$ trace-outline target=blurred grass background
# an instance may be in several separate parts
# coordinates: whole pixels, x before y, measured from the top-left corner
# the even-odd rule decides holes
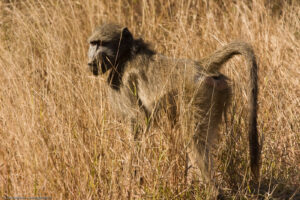
[[[140,144],[136,146],[125,124],[109,112],[109,106],[104,89],[105,83],[102,78],[94,78],[87,70],[87,38],[95,26],[107,22],[114,22],[127,26],[135,36],[140,37],[151,43],[153,48],[159,52],[172,57],[188,58],[197,60],[225,44],[238,39],[251,43],[255,50],[259,64],[259,132],[263,137],[261,180],[260,191],[252,191],[250,179],[246,120],[247,114],[246,100],[247,74],[243,57],[233,58],[222,71],[233,80],[234,92],[233,104],[229,110],[227,123],[223,123],[221,132],[223,136],[214,155],[216,162],[216,180],[229,199],[286,199],[300,199],[300,173],[300,78],[300,0],[279,1],[261,0],[224,1],[216,0],[109,0],[105,1],[97,0],[0,0],[0,198],[7,196],[50,196],[54,199],[205,199],[209,196],[204,184],[194,188],[186,184],[184,174],[186,153],[184,147],[183,133],[179,130],[173,130],[167,125],[152,129],[142,137]],[[138,171],[139,177],[134,176]]]

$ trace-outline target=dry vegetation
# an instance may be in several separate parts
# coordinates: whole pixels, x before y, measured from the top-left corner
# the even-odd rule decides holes
[[[196,59],[206,55],[224,44],[237,39],[245,40],[253,45],[258,58],[260,68],[259,123],[258,129],[264,141],[260,191],[254,190],[251,186],[245,121],[247,114],[245,91],[247,76],[244,60],[240,57],[234,59],[225,66],[224,71],[234,82],[234,101],[229,111],[227,122],[222,128],[222,138],[215,154],[216,162],[216,178],[229,199],[256,199],[257,195],[263,199],[299,199],[300,173],[300,70],[300,5],[299,0],[279,1],[242,0],[244,1],[174,0],[165,1],[111,0],[104,1],[82,0],[21,0],[1,0],[0,6],[0,198],[7,196],[50,196],[54,199],[188,199],[206,199],[209,195],[204,185],[194,188],[186,184],[184,175],[186,154],[181,130],[172,130],[168,124],[151,129],[136,146],[126,125],[116,116],[110,115],[102,78],[94,78],[87,70],[87,38],[95,26],[104,22],[115,22],[126,25],[137,36],[141,36],[147,41],[151,41],[154,49],[169,56]]]

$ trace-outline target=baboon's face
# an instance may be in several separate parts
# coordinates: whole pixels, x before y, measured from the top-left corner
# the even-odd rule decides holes
[[[121,59],[126,56],[130,50],[129,43],[133,39],[131,34],[127,28],[123,28],[116,25],[107,24],[96,28],[92,34],[89,39],[88,62],[89,68],[91,72],[95,75],[103,74],[107,71],[113,68],[117,68]]]
[[[114,41],[109,41],[101,40],[101,38],[97,38],[97,39],[94,38],[89,41],[88,60],[88,64],[91,72],[95,75],[103,74],[104,73],[113,67],[116,61],[115,58],[115,54],[114,49],[116,49],[116,46]]]

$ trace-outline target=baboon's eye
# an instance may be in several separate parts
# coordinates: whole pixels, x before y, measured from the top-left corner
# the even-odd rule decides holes
[[[94,40],[89,42],[91,43],[89,44],[99,46],[101,42],[100,40]]]
[[[92,41],[90,43],[91,45],[100,46],[108,46],[109,42],[105,41],[97,40]]]

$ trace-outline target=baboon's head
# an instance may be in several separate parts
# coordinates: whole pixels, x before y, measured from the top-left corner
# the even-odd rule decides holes
[[[118,25],[112,24],[106,24],[96,28],[91,35],[88,40],[89,44],[88,59],[88,64],[91,71],[96,75],[102,74],[111,69],[115,70],[117,73],[120,66],[130,58],[131,51],[133,43],[133,36],[126,27],[122,27]]]

